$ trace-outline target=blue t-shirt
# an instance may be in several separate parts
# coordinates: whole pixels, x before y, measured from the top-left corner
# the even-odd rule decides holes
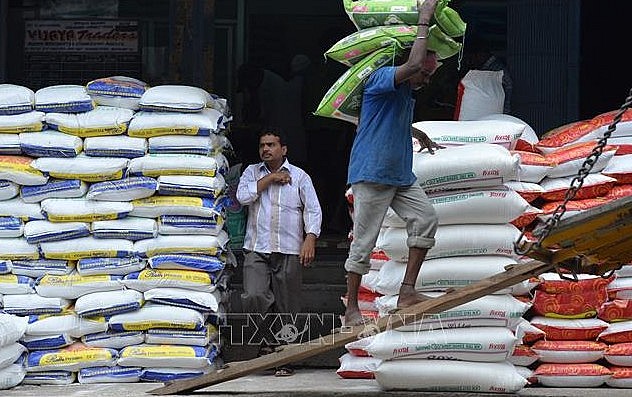
[[[412,96],[411,84],[405,83],[395,86],[395,66],[385,66],[372,73],[365,83],[359,123],[351,151],[348,173],[348,183],[369,182],[395,186],[409,186],[416,182],[416,178],[412,170],[412,140],[411,129],[415,101]]]

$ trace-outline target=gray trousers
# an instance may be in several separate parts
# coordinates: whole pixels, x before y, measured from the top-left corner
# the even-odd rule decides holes
[[[275,253],[268,254],[249,251],[245,251],[243,267],[243,285],[242,304],[244,312],[264,314],[269,313],[288,313],[295,314],[300,313],[302,306],[301,292],[302,284],[302,269],[298,255]]]
[[[384,185],[373,183],[358,183],[352,185],[354,204],[353,240],[350,245],[349,255],[345,263],[345,270],[362,275],[368,273],[370,266],[370,256],[375,246],[384,218],[389,207],[393,209],[396,214],[406,222],[407,236],[407,246],[411,247],[431,249],[435,243],[434,237],[438,226],[436,211],[424,191],[418,184],[402,187]]]

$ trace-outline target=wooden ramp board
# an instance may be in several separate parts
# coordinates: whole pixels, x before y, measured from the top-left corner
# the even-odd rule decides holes
[[[270,368],[299,361],[345,345],[350,342],[358,339],[358,335],[372,334],[421,320],[424,314],[433,314],[441,312],[508,287],[553,269],[552,264],[536,261],[531,261],[527,263],[512,266],[504,272],[482,280],[478,282],[449,292],[439,297],[419,303],[365,326],[347,327],[338,332],[300,344],[286,346],[276,352],[247,361],[228,363],[225,367],[214,372],[190,379],[168,382],[163,386],[147,392],[156,395],[165,395],[189,392],[235,379]]]

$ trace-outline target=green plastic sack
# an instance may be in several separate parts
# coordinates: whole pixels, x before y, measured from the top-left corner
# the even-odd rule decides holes
[[[437,25],[450,37],[459,37],[465,35],[466,25],[458,13],[458,12],[447,5],[450,0],[441,0],[437,5],[435,10],[434,19]]]
[[[325,56],[349,66],[355,64],[371,53],[378,49],[393,45],[393,40],[401,49],[408,49],[412,46],[417,36],[417,26],[394,25],[392,26],[381,26],[369,28],[356,32],[352,33],[336,43],[329,49],[325,52]],[[462,44],[447,36],[438,26],[434,25],[429,28],[428,49],[437,53],[438,59],[444,59],[452,56],[458,53],[462,49]]]
[[[388,47],[397,44],[400,36],[414,36],[415,34],[412,28],[406,25],[396,25],[392,26],[375,26],[352,33],[337,42],[324,53],[324,56],[348,66],[352,66],[361,60],[367,55],[381,48]]]
[[[393,64],[395,57],[401,49],[396,45],[391,46],[379,49],[366,56],[359,62],[354,65],[341,76],[337,80],[326,93],[319,104],[314,114],[320,116],[339,119],[357,124],[362,98],[364,83],[371,73],[381,67],[389,64]]]
[[[418,22],[417,0],[343,0],[343,4],[346,12],[349,17],[358,30],[376,26],[403,24],[413,25]]]
[[[445,59],[453,56],[457,54],[461,51],[463,45],[450,37],[440,29],[437,25],[432,25],[429,30],[427,48],[435,52],[438,59]]]

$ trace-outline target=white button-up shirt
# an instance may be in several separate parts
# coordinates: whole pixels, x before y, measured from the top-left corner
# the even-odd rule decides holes
[[[271,173],[264,162],[249,165],[241,175],[237,191],[237,198],[240,203],[248,206],[248,219],[243,249],[264,253],[299,254],[306,233],[311,233],[319,237],[322,220],[322,211],[310,176],[300,168],[292,165],[286,160],[280,168],[289,172],[292,181],[288,184],[272,184],[260,194],[257,193],[257,181],[267,175]]]

